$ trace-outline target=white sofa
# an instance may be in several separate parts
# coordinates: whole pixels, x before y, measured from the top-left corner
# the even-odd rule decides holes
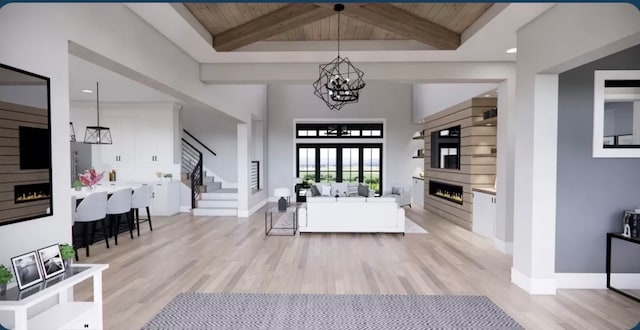
[[[318,196],[316,197],[307,197],[307,202],[298,209],[298,228],[300,233],[313,232],[365,232],[404,233],[405,227],[405,214],[404,209],[400,208],[393,197],[332,197]]]

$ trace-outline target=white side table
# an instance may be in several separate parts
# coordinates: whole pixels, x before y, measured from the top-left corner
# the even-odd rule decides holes
[[[0,296],[0,324],[11,329],[18,330],[89,329],[103,329],[102,304],[102,272],[108,268],[108,264],[75,264],[64,273],[44,281],[32,287],[20,290],[16,287],[7,289],[6,293]],[[90,278],[93,278],[93,301],[83,302],[73,301],[72,287]],[[51,307],[51,302],[56,295],[58,303]]]

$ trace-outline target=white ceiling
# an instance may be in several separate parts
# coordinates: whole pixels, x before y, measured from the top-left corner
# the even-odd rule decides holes
[[[71,101],[96,101],[96,82],[99,82],[100,102],[177,102],[178,100],[154,89],[129,79],[123,76],[103,68],[85,60],[70,54],[69,57],[69,92]],[[81,91],[84,89],[94,90],[94,93],[85,93]]]

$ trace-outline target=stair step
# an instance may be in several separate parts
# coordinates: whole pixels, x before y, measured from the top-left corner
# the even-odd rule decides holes
[[[200,208],[236,208],[238,207],[238,203],[237,199],[221,200],[220,199],[214,200],[209,199],[205,199],[203,200],[198,200],[197,203],[197,207]]]
[[[192,210],[194,216],[237,216],[237,208],[196,208]]]
[[[238,193],[236,192],[227,192],[221,191],[224,189],[220,189],[213,192],[202,193],[200,196],[201,201],[202,200],[237,200],[238,198]]]

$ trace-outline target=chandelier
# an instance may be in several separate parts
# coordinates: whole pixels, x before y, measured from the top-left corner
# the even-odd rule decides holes
[[[337,36],[338,42],[338,54],[336,58],[328,63],[319,65],[319,77],[313,84],[315,90],[314,94],[323,100],[331,110],[340,110],[345,104],[358,102],[360,90],[366,85],[363,79],[364,72],[355,67],[348,58],[340,56],[340,12],[345,9],[343,4],[336,4],[333,9],[338,13],[338,32]]]

